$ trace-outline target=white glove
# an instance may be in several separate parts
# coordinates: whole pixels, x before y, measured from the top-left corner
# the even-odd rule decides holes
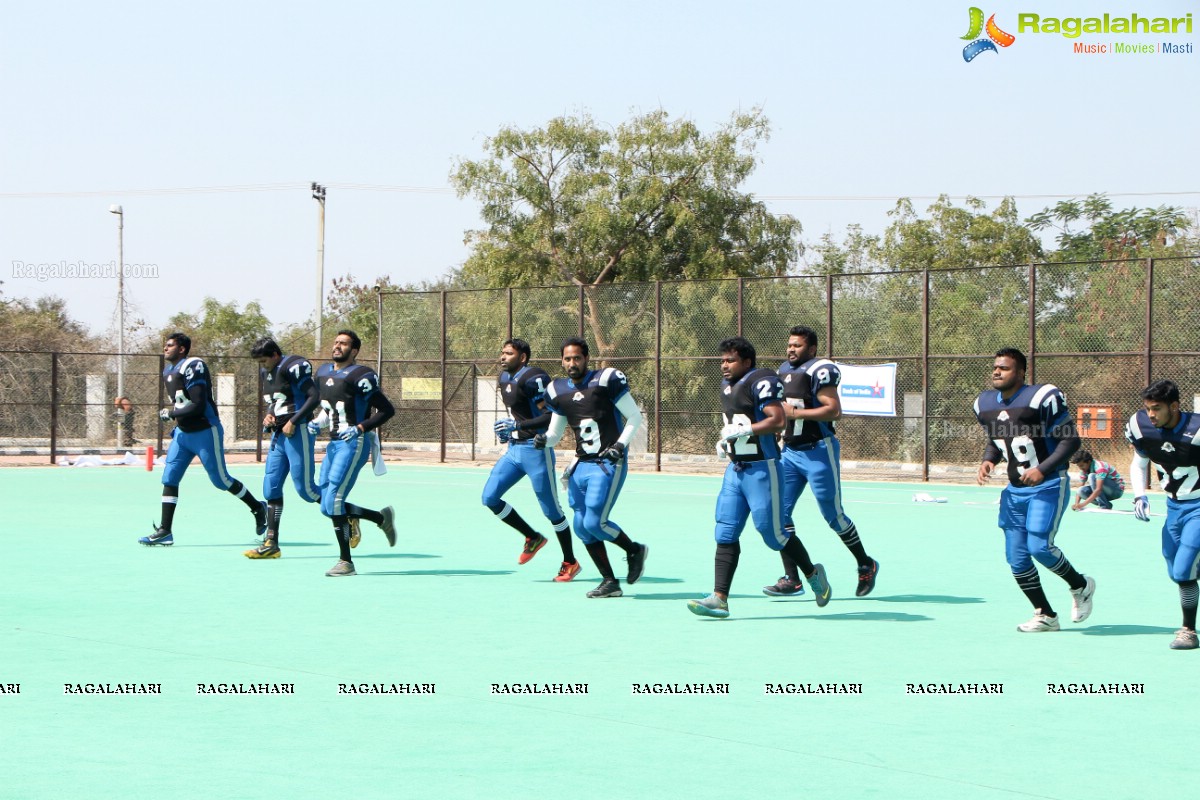
[[[165,422],[170,421],[170,408],[165,407],[159,410],[159,419]]]
[[[498,419],[494,424],[494,431],[500,443],[507,443],[510,439],[513,432],[516,426],[515,420],[511,418]]]
[[[727,441],[723,439],[721,439],[716,442],[715,448],[718,459],[729,459],[729,445]]]
[[[307,423],[307,427],[310,434],[314,435],[318,435],[323,429],[329,425],[329,415],[323,409],[320,413]]]
[[[359,428],[356,426],[351,426],[342,431],[339,435],[340,439],[345,442],[353,442],[360,434]]]
[[[726,424],[721,431],[721,439],[725,441],[730,441],[752,435],[751,428],[741,421]]]
[[[1149,505],[1148,498],[1145,495],[1134,498],[1133,511],[1135,518],[1141,521],[1148,522],[1150,518]]]

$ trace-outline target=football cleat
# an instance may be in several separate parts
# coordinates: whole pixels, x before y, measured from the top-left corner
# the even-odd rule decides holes
[[[558,573],[553,580],[556,582],[569,582],[581,572],[581,565],[577,562],[565,562],[564,560]]]
[[[858,585],[855,593],[857,597],[863,597],[868,595],[874,589],[877,574],[879,570],[879,562],[872,560],[871,566],[858,566]]]
[[[361,535],[360,518],[356,517],[349,517],[348,522],[350,530],[349,541],[350,548],[356,548],[361,540]]]
[[[637,544],[638,549],[636,553],[627,555],[626,559],[628,566],[627,583],[631,585],[637,582],[641,577],[643,573],[646,559],[648,555],[648,546],[644,544]]]
[[[351,562],[340,560],[332,568],[324,574],[330,577],[355,576],[356,572],[354,566]]]
[[[620,597],[624,595],[616,578],[606,578],[594,589],[587,592],[586,595],[589,598],[599,598]]]
[[[1035,612],[1032,618],[1026,622],[1017,626],[1017,629],[1022,632],[1048,632],[1060,630],[1060,624],[1057,616],[1049,616],[1040,612]]]
[[[144,545],[151,546],[156,545],[169,546],[173,544],[173,535],[171,531],[162,528],[158,526],[154,526],[154,531],[151,535],[139,538],[138,542]]]
[[[536,555],[539,550],[547,544],[548,540],[545,536],[537,535],[537,538],[526,537],[524,546],[517,562],[522,565],[529,562]]]
[[[1087,619],[1092,612],[1093,598],[1096,588],[1096,581],[1090,577],[1085,577],[1086,582],[1084,587],[1070,592],[1073,598],[1072,621],[1078,623]]]
[[[699,600],[692,600],[688,601],[687,607],[693,614],[717,618],[727,618],[729,614],[728,604],[726,600],[722,600],[714,593],[707,596]]]
[[[763,587],[762,592],[768,596],[779,597],[798,597],[804,594],[805,590],[802,581],[798,580],[794,580],[785,575],[779,578],[775,584]]]
[[[815,602],[818,607],[824,607],[829,601],[831,597],[831,588],[828,581],[824,567],[820,564],[815,564],[813,574],[808,576],[810,587],[812,588]]]
[[[281,551],[278,545],[276,537],[267,537],[259,547],[244,552],[245,557],[253,559],[272,559],[281,557]]]
[[[394,509],[390,506],[386,506],[380,510],[383,519],[379,526],[382,530],[389,544],[389,547],[394,547],[396,540],[396,532],[394,519],[395,515]]]
[[[1184,650],[1197,649],[1200,645],[1196,631],[1186,628],[1182,628],[1177,631],[1174,639],[1170,644],[1170,649],[1179,650]]]

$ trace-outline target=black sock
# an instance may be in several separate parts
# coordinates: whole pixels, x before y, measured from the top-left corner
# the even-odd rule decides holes
[[[783,564],[785,576],[795,583],[800,581],[798,566],[794,560],[788,556],[786,552],[781,551],[780,555]],[[795,527],[787,526],[784,531],[789,533],[789,538],[795,538]]]
[[[383,516],[380,512],[348,503],[344,503],[347,517],[355,517],[365,519],[377,525],[381,525],[383,521]]]
[[[859,566],[869,567],[873,565],[873,560],[867,554],[862,544],[855,525],[852,523],[848,530],[838,533],[839,538],[855,558]]]
[[[729,593],[733,577],[739,561],[740,553],[740,542],[735,542],[731,544],[717,544],[715,558],[715,569],[714,592],[726,595]]]
[[[279,528],[283,510],[283,498],[272,500],[268,500],[267,513],[267,535],[278,540]]]
[[[1028,571],[1020,574],[1014,573],[1014,578],[1035,609],[1048,616],[1056,616],[1041,585],[1036,567],[1030,567]]]
[[[615,579],[611,565],[609,561],[604,541],[587,543],[586,548],[602,578],[606,580],[611,580]]]
[[[1086,587],[1086,579],[1079,573],[1073,567],[1067,559],[1065,555],[1062,555],[1058,563],[1053,567],[1051,567],[1051,571],[1064,579],[1072,590],[1078,590]]]
[[[641,545],[633,541],[622,531],[614,540],[614,544],[618,546],[628,554],[632,555],[640,552]]]
[[[238,480],[234,480],[228,491],[232,494],[240,499],[256,515],[260,512],[261,504],[253,494],[247,490],[245,486]]]
[[[561,520],[553,524],[556,536],[560,545],[563,556],[563,562],[568,563],[574,563],[576,560],[573,551],[573,539],[566,517]]]
[[[162,494],[162,506],[160,528],[166,532],[170,532],[172,528],[173,517],[178,501],[178,486],[164,486]]]
[[[1196,627],[1198,596],[1198,583],[1195,579],[1187,581],[1179,582],[1179,588],[1183,618],[1183,627],[1195,631]]]
[[[352,561],[349,541],[350,537],[350,527],[347,515],[336,515],[332,517],[335,534],[339,547],[339,556],[340,560],[348,562]]]
[[[509,503],[505,502],[499,511],[494,512],[501,521],[508,525],[527,538],[536,538],[540,536],[520,515]]]
[[[788,538],[782,550],[794,563],[796,567],[802,571],[805,576],[810,576],[815,570],[815,566],[811,561],[808,552],[797,536],[794,535]]]

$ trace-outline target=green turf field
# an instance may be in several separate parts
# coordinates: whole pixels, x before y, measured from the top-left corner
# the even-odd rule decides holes
[[[183,482],[173,548],[145,548],[135,542],[158,516],[159,476],[134,468],[6,469],[3,525],[7,570],[0,587],[0,686],[20,683],[20,693],[0,693],[0,798],[248,798],[370,797],[765,798],[1145,798],[1186,789],[1189,756],[1173,753],[1195,732],[1195,680],[1200,654],[1167,649],[1179,620],[1178,597],[1159,556],[1158,528],[1119,514],[1068,512],[1057,541],[1077,567],[1098,580],[1095,613],[1083,625],[1071,625],[1067,586],[1044,571],[1043,581],[1064,622],[1061,634],[1019,634],[1031,611],[1008,572],[996,519],[999,478],[988,488],[862,483],[845,485],[846,507],[882,568],[874,595],[854,599],[854,562],[805,496],[796,511],[802,539],[828,572],[835,599],[822,610],[810,600],[772,600],[759,592],[780,574],[778,558],[748,529],[726,621],[688,614],[684,601],[711,591],[716,477],[631,474],[612,519],[651,548],[645,577],[621,599],[587,600],[598,577],[579,546],[584,572],[573,584],[552,583],[559,557],[553,541],[527,566],[516,565],[522,539],[478,503],[487,470],[399,465],[379,479],[364,471],[352,499],[363,506],[395,505],[401,535],[394,550],[368,522],[355,556],[358,578],[325,578],[337,555],[329,523],[287,489],[282,560],[250,561],[252,518],[239,502],[212,489],[197,466]],[[64,684],[161,683],[161,695],[65,695]],[[434,684],[434,694],[339,696],[339,683]],[[294,684],[291,695],[199,695],[196,684]],[[1049,695],[1048,684],[1144,684],[1144,694]],[[633,684],[728,684],[728,695],[634,694]],[[861,684],[861,694],[765,694],[766,684]],[[587,694],[493,694],[492,684],[587,684]],[[908,694],[909,684],[1003,684],[1003,694]],[[507,496],[529,521],[550,533],[526,483]],[[230,472],[258,492],[262,468],[234,466]],[[914,491],[949,498],[945,505],[914,504]]]

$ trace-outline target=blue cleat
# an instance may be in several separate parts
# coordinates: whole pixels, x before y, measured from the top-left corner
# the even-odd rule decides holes
[[[154,526],[154,531],[151,535],[139,538],[138,542],[143,545],[152,546],[156,545],[169,546],[173,544],[173,533],[158,526]]]

